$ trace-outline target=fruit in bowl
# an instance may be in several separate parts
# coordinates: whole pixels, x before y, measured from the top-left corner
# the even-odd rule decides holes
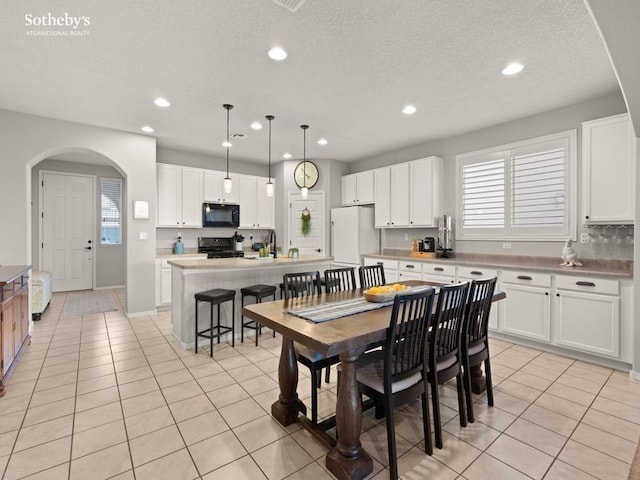
[[[372,302],[387,302],[392,300],[395,296],[397,294],[408,289],[406,285],[395,283],[397,284],[389,285],[375,286],[368,289],[363,292],[363,294],[366,300]]]

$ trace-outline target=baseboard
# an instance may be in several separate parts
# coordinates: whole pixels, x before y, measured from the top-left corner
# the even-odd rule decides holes
[[[640,381],[640,372],[637,372],[633,370],[631,370],[630,369],[629,374],[630,379],[637,381]]]
[[[148,310],[150,311],[134,312],[126,312],[125,310],[125,314],[127,318],[131,318],[143,316],[151,316],[155,315],[156,311],[154,310]]]
[[[96,291],[105,290],[124,289],[125,287],[125,285],[119,285],[115,286],[111,286],[99,287],[94,287],[93,290]]]

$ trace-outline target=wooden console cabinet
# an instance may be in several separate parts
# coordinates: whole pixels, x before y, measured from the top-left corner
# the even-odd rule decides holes
[[[0,379],[0,396],[4,395],[5,391],[4,383],[14,369],[16,363],[29,339],[29,273],[31,266],[0,266]]]

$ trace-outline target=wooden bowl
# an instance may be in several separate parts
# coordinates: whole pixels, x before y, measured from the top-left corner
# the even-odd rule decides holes
[[[381,303],[393,301],[394,297],[399,292],[395,291],[381,294],[376,294],[368,293],[368,290],[363,292],[364,297],[367,301],[377,303]]]

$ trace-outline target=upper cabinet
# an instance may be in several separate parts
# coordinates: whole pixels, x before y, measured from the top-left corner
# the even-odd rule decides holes
[[[233,188],[231,193],[224,193],[223,188],[223,181],[226,175],[225,171],[204,170],[204,201],[214,203],[238,203],[238,188]]]
[[[258,177],[246,175],[238,175],[238,195],[240,207],[240,224],[239,228],[246,229],[271,229],[275,228],[275,197],[267,197],[266,190],[267,177]]]
[[[375,226],[379,228],[416,227],[427,227],[436,226],[436,218],[442,214],[442,159],[438,157],[429,157],[374,170],[375,198]]]
[[[353,174],[342,176],[342,188],[341,201],[343,206],[370,204],[374,202],[374,171],[370,170]]]
[[[635,140],[628,113],[582,123],[582,182],[583,200],[582,209],[584,223],[591,224],[607,223],[630,224],[634,223],[635,181]]]
[[[194,168],[165,164],[157,164],[158,194],[158,219],[157,226],[161,227],[202,228],[201,212],[203,200],[203,170]]]

